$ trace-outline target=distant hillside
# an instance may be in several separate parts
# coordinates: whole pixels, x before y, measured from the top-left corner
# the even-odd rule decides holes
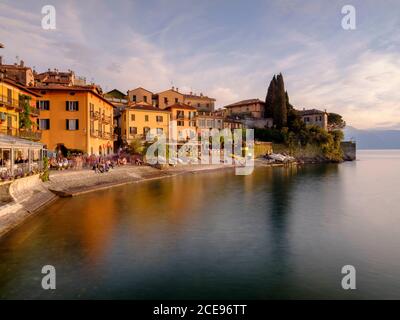
[[[357,129],[349,126],[344,129],[345,140],[349,140],[351,139],[357,141],[357,149],[400,149],[400,130],[389,130],[371,129],[365,130]]]

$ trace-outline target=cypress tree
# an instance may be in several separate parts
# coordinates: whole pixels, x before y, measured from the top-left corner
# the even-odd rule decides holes
[[[288,113],[288,109],[292,108],[289,103],[288,96],[287,92],[285,91],[283,77],[281,73],[278,76],[274,75],[269,85],[266,98],[265,115],[266,118],[272,117],[275,126],[279,129],[283,127],[287,126]]]

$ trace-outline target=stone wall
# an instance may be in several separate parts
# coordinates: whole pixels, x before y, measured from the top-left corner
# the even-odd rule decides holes
[[[0,237],[13,228],[19,225],[27,218],[36,212],[45,205],[58,198],[57,196],[48,190],[40,179],[38,175],[17,179],[7,186],[10,198],[10,201],[0,207]]]
[[[343,159],[346,161],[351,161],[356,160],[356,143],[352,141],[343,141],[345,142],[341,142],[341,148],[343,152]]]

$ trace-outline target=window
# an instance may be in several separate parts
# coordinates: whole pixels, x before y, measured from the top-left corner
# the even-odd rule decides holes
[[[178,110],[177,113],[177,118],[182,118],[180,119],[184,118],[184,111],[180,110]]]
[[[66,101],[66,110],[69,111],[78,111],[79,109],[79,105],[78,101]]]
[[[7,101],[10,105],[12,102],[12,91],[11,89],[7,89]]]
[[[129,127],[129,132],[132,136],[133,135],[137,134],[137,127]]]
[[[163,116],[156,116],[156,121],[159,122],[163,122]]]
[[[192,111],[190,111],[189,114],[189,119],[194,119],[195,115],[196,117],[196,112]]]
[[[146,137],[146,135],[150,130],[150,128],[148,127],[144,127],[143,129],[143,133]]]
[[[175,98],[175,103],[178,103],[179,101],[179,99],[177,98]]]
[[[199,103],[197,105],[199,109],[201,106],[201,104]]]
[[[168,98],[166,97],[164,97],[164,102],[167,106],[168,104]]]
[[[135,114],[131,114],[131,121],[135,121]]]
[[[143,96],[143,101],[146,102],[147,102],[147,96]]]
[[[132,97],[132,101],[135,102],[136,102],[136,95],[133,95]]]
[[[149,120],[149,116],[147,115],[145,115],[145,121],[148,122]]]
[[[181,121],[177,121],[177,126],[184,126],[184,121],[180,120]]]
[[[49,110],[50,108],[50,101],[48,100],[41,100],[36,102],[36,107],[41,110]]]
[[[66,129],[69,130],[73,131],[75,130],[79,130],[79,120],[77,119],[66,119]]]
[[[157,128],[157,135],[162,135],[163,133],[163,128]]]
[[[50,119],[38,119],[37,122],[40,130],[49,130],[50,128]]]
[[[190,121],[189,124],[189,126],[191,126],[195,127],[196,126],[196,122],[194,121]]]

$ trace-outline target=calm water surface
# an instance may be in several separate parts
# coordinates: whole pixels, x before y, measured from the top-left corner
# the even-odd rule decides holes
[[[161,298],[245,298],[258,299],[281,298],[400,298],[400,187],[400,151],[359,151],[359,161],[333,165],[315,165],[297,169],[269,168],[258,169],[250,176],[236,176],[230,171],[188,175],[116,188],[58,201],[11,233],[0,242],[0,298],[74,298],[130,298],[134,299]],[[355,265],[357,272],[357,290],[349,292],[341,289],[341,267],[347,264]],[[49,292],[41,289],[41,267],[48,264],[55,265],[57,272],[57,290]]]

